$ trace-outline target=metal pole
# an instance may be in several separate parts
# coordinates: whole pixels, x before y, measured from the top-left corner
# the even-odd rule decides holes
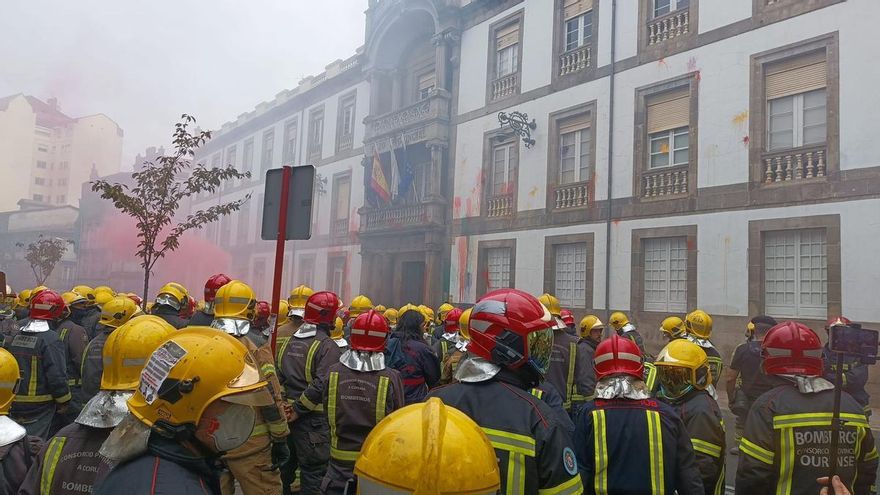
[[[830,464],[829,481],[836,474],[838,461],[839,434],[840,424],[840,409],[842,382],[843,364],[843,353],[837,353],[836,360],[837,364],[833,407],[833,412],[831,422],[831,431]]]
[[[611,56],[609,82],[609,130],[607,158],[608,162],[607,185],[607,210],[606,214],[605,265],[605,319],[606,325],[610,318],[611,308],[610,302],[611,276],[611,265],[612,259],[611,250],[612,244],[611,240],[612,228],[612,201],[613,189],[612,184],[613,172],[614,120],[615,71],[616,45],[616,0],[612,0],[611,7],[611,39],[610,50]]]
[[[288,208],[288,200],[292,171],[292,166],[282,166],[282,179],[279,218],[276,243],[275,264],[271,308],[270,325],[272,329],[271,336],[271,343],[272,355],[274,356],[276,351],[277,331],[277,327],[283,269],[284,252],[286,232],[286,228]]]

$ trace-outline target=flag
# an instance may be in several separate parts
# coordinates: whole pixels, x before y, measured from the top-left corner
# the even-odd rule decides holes
[[[400,175],[399,163],[396,156],[392,141],[392,149],[390,155],[391,162],[390,173],[389,190],[391,193],[392,201],[396,202],[400,195],[399,185]]]
[[[374,148],[372,164],[371,178],[370,182],[371,188],[376,194],[378,198],[382,200],[386,204],[390,202],[390,195],[388,186],[383,169],[377,148]]]
[[[407,191],[411,188],[414,180],[415,171],[411,163],[408,158],[405,142],[404,141],[404,146],[399,149],[393,150],[398,166],[400,178],[399,176],[397,187],[397,195],[402,196],[406,195]]]

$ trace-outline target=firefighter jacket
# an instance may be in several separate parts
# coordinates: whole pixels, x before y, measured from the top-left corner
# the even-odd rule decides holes
[[[545,376],[545,381],[552,384],[559,392],[563,399],[563,407],[568,412],[575,411],[586,401],[586,397],[592,394],[595,386],[595,375],[585,355],[579,351],[578,338],[569,334],[563,329],[557,329],[553,331],[554,337],[550,366]]]
[[[214,314],[206,312],[202,310],[198,310],[193,313],[193,316],[189,319],[188,326],[210,326],[214,319]]]
[[[667,494],[696,495],[704,493],[699,471],[696,467],[693,448],[685,426],[679,416],[671,406],[653,399],[636,400],[626,399],[597,399],[583,406],[577,419],[574,440],[581,473],[585,483],[585,493]]]
[[[242,457],[264,449],[270,439],[274,441],[282,441],[290,433],[284,411],[284,398],[281,386],[278,379],[271,350],[267,346],[257,347],[249,337],[250,333],[236,338],[247,347],[260,370],[261,379],[265,380],[275,403],[273,405],[256,407],[257,416],[254,429],[248,442],[244,445],[231,452],[227,458],[235,458]]]
[[[554,419],[554,413],[546,403],[531,395],[513,372],[502,370],[495,378],[482,382],[462,382],[435,389],[429,395],[438,397],[446,404],[461,410],[479,425],[492,443],[499,462],[502,494],[529,494],[562,495],[582,493],[581,479],[578,474],[574,449],[571,438]]]
[[[18,308],[14,310],[15,319],[18,321],[24,320],[28,318],[29,318],[29,308]]]
[[[269,339],[259,330],[252,326],[249,331],[246,335],[247,339],[257,347],[265,347],[269,348],[269,357],[271,357],[271,345]]]
[[[179,317],[179,311],[165,304],[157,304],[152,309],[151,314],[158,316],[176,328],[181,329],[189,325],[189,320]]]
[[[581,338],[578,342],[578,352],[586,365],[587,373],[586,386],[584,392],[586,395],[586,400],[592,400],[592,397],[595,392],[596,378],[594,364],[594,356],[596,347],[599,343],[586,338]]]
[[[654,356],[648,353],[647,353],[642,336],[640,334],[632,323],[628,323],[619,330],[617,332],[619,336],[629,339],[634,342],[638,346],[642,353],[643,361],[654,361]]]
[[[27,474],[27,478],[18,495],[40,495],[44,494],[63,495],[71,495],[83,493],[92,493],[94,486],[108,474],[112,468],[112,461],[97,452],[113,428],[95,428],[73,423],[63,428],[43,446]]]
[[[147,452],[142,455],[115,467],[95,489],[95,495],[141,494],[160,495],[220,495],[218,472],[212,463],[205,458],[197,456],[175,441],[153,433],[149,439]]]
[[[432,348],[439,361],[442,363],[446,356],[455,350],[456,340],[453,336],[451,340],[443,337],[444,333],[438,338],[434,339],[434,343],[432,344]]]
[[[60,322],[55,329],[65,346],[67,361],[67,375],[69,387],[79,387],[81,384],[81,367],[83,359],[88,342],[87,334],[83,328],[69,319]]]
[[[328,375],[315,379],[304,393],[296,400],[294,407],[297,412],[312,412],[322,408],[329,424],[330,440],[330,459],[327,475],[338,484],[354,478],[353,468],[364,441],[375,425],[386,416],[404,405],[404,393],[400,375],[396,370],[387,368],[377,371],[361,371],[349,369],[342,362],[337,362],[328,368]]]
[[[777,376],[779,385],[759,397],[752,405],[739,446],[741,452],[736,475],[736,493],[752,495],[775,493],[780,494],[814,494],[818,491],[815,478],[828,470],[830,464],[831,422],[833,408],[834,390],[802,394],[795,384]],[[875,493],[874,483],[878,462],[878,454],[870,428],[859,404],[844,391],[841,395],[839,443],[837,473],[854,495]]]
[[[97,394],[100,389],[101,380],[103,371],[103,349],[109,336],[115,329],[111,327],[107,327],[103,325],[99,325],[98,334],[88,344],[83,355],[81,365],[83,404]]]
[[[66,355],[64,344],[57,333],[51,330],[40,332],[18,332],[6,342],[6,349],[16,357],[21,373],[21,379],[12,408],[13,416],[18,416],[41,410],[54,403],[65,404],[71,400],[71,395],[67,380],[66,367]]]
[[[870,409],[868,403],[870,397],[865,390],[865,386],[868,378],[868,367],[861,362],[860,358],[850,355],[844,355],[842,369],[842,390],[848,393],[862,406],[865,413],[869,414]],[[831,351],[827,344],[823,347],[823,362],[824,378],[833,383],[836,383],[837,361],[837,355]]]
[[[437,384],[440,385],[446,385],[452,383],[454,380],[454,375],[461,360],[465,355],[465,352],[455,347],[453,347],[450,352],[443,359],[441,363],[441,371],[440,378]]]
[[[287,346],[291,337],[299,327],[289,320],[288,322],[277,327],[275,359],[279,366]]]
[[[0,346],[4,346],[6,338],[10,337],[18,331],[19,327],[16,319],[11,316],[5,315],[0,315]]]
[[[401,366],[396,368],[401,373],[407,405],[424,401],[430,388],[434,387],[440,378],[440,363],[433,350],[423,340],[409,339],[404,339],[399,333],[389,338],[398,340],[405,362]]]
[[[292,403],[301,396],[315,378],[319,376],[323,377],[327,375],[329,367],[338,362],[341,355],[341,349],[329,336],[327,330],[311,325],[303,325],[298,332],[291,337],[284,350],[278,371],[280,382],[283,387],[287,401]]]
[[[681,417],[692,444],[696,463],[706,495],[722,495],[725,490],[725,434],[722,415],[717,403],[705,390],[694,390],[679,400],[671,404]]]
[[[569,414],[565,410],[563,406],[563,400],[560,394],[551,383],[544,381],[539,385],[529,390],[532,395],[540,399],[548,405],[554,411],[554,418],[565,430],[571,437],[574,433],[574,423]]]
[[[775,387],[772,378],[763,373],[761,366],[762,361],[760,341],[750,341],[739,345],[735,350],[733,357],[731,361],[730,368],[738,372],[741,380],[741,386],[740,388],[745,395],[749,403],[753,402],[764,393]]]
[[[38,437],[28,435],[5,445],[0,446],[0,495],[16,495],[24,486],[26,476],[43,444],[43,440]]]
[[[723,361],[720,352],[712,345],[707,346],[701,345],[701,347],[707,355],[708,359],[708,365],[712,374],[712,383],[717,384],[721,383],[721,378],[723,367]]]
[[[96,334],[101,311],[96,305],[84,308],[71,308],[71,314],[69,319],[84,329],[87,335],[88,341],[94,338]]]

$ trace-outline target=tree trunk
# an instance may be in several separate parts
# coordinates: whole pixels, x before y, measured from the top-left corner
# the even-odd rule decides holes
[[[147,310],[146,305],[147,305],[150,274],[150,268],[146,268],[144,274],[143,298],[142,303],[142,309],[146,314]]]

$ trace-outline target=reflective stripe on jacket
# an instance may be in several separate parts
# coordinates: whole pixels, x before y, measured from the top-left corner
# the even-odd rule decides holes
[[[51,402],[66,403],[72,398],[67,381],[65,346],[55,331],[33,333],[20,331],[6,341],[6,349],[15,356],[19,366],[21,379],[12,408],[13,416],[18,412],[25,412],[43,408],[46,404]]]
[[[595,374],[589,364],[587,356],[579,350],[578,338],[569,334],[563,329],[554,330],[554,340],[550,366],[545,376],[545,381],[551,383],[563,398],[563,406],[566,411],[571,412],[574,406],[575,411],[593,393]]]
[[[695,461],[701,477],[706,495],[720,495],[724,493],[725,487],[725,457],[726,451],[725,434],[722,415],[717,402],[709,396],[706,391],[695,391],[690,393],[680,402],[673,405],[679,414],[691,439],[695,457]]]
[[[112,461],[97,453],[113,428],[94,428],[72,423],[62,429],[44,445],[28,473],[26,481],[18,495],[71,495],[83,493],[91,493],[96,485],[109,473],[113,465]]]

